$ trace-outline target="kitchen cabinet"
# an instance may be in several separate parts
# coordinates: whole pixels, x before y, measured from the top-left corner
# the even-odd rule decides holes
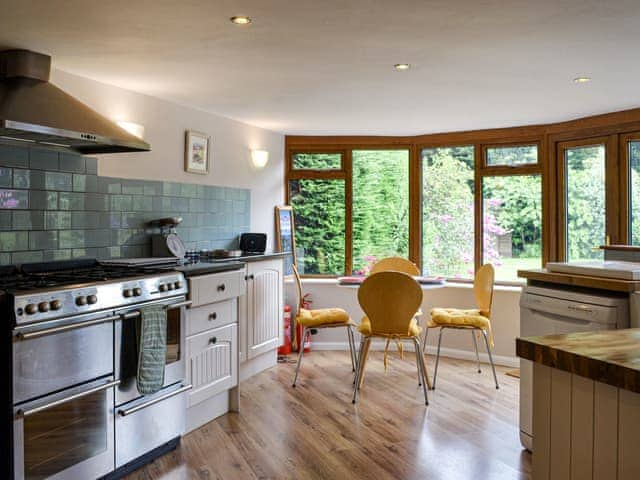
[[[243,369],[250,373],[242,376],[246,378],[276,363],[277,357],[275,351],[282,340],[283,302],[283,262],[280,257],[247,263],[245,272],[246,284],[246,295],[239,300],[240,330],[240,362],[244,364]],[[250,367],[246,366],[253,361],[254,365]]]
[[[186,329],[186,380],[193,385],[187,396],[187,431],[190,431],[229,411],[237,411],[239,406],[238,375],[239,371],[238,354],[238,297],[246,292],[244,268],[235,271],[189,276],[189,295],[192,302],[191,308],[187,310]]]

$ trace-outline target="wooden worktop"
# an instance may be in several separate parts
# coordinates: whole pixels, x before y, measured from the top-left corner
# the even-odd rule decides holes
[[[519,357],[623,389],[640,393],[640,328],[633,329],[609,330],[520,338],[516,339],[516,350]]]
[[[545,269],[533,269],[529,270],[518,270],[518,277],[525,278],[529,281],[533,280],[538,281],[559,284],[624,292],[632,292],[640,290],[640,281],[632,281],[608,278],[584,275],[550,272]]]

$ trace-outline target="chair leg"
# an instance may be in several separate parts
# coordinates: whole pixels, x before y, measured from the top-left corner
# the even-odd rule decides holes
[[[347,327],[347,333],[349,345],[350,355],[352,366],[352,372],[355,372],[356,366],[355,350],[354,339],[354,335],[352,329],[352,328],[349,324]]]
[[[304,351],[304,339],[306,338],[307,332],[307,328],[303,329],[302,339],[299,343],[299,353],[295,374],[294,381],[292,387],[294,387],[295,388],[300,368],[303,355]]]
[[[487,350],[489,358],[493,373],[494,381],[495,381],[496,389],[499,389],[499,386],[495,368],[492,357],[491,350],[489,345],[487,335],[486,333],[483,329],[482,332]]]
[[[471,329],[471,333],[474,345],[476,357],[477,365],[477,373],[481,373],[480,361],[479,356],[477,341],[476,336],[476,331]]]
[[[355,404],[357,400],[357,395],[359,388],[360,379],[364,368],[365,351],[370,340],[369,338],[363,338],[360,345],[360,351],[358,357],[357,367],[356,372],[354,383],[354,390],[353,394],[352,403]]]
[[[432,389],[435,390],[439,361],[441,345],[441,342],[444,329],[443,327],[440,327],[440,331],[439,333],[437,351],[435,368],[434,372],[434,376],[432,385]]]
[[[413,340],[414,342],[418,371],[422,376],[422,384],[425,400],[425,405],[429,404],[427,391],[427,387],[426,368],[424,363],[424,359],[423,352],[420,345],[420,338],[414,338]]]
[[[359,366],[362,356],[361,358],[364,347],[364,343],[365,339],[362,335],[361,337],[360,344],[356,353],[355,360],[356,358],[356,364],[353,383],[355,386],[357,378]],[[354,345],[355,343],[355,337],[354,339]]]
[[[428,334],[429,329],[425,324],[425,331],[422,343],[422,349],[423,353],[426,353],[426,349]]]
[[[371,337],[366,337],[365,340],[363,355],[360,359],[359,363],[363,364],[362,365],[358,378],[358,390],[362,387],[364,379],[365,373],[365,366],[367,361],[371,343]]]

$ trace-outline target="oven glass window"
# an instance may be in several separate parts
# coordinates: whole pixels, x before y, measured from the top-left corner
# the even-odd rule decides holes
[[[24,418],[24,464],[25,478],[29,480],[44,479],[106,451],[108,447],[107,392],[101,391],[33,414]]]

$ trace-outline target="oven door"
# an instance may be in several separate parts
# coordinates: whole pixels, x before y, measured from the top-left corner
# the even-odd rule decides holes
[[[108,375],[113,375],[114,370],[113,357],[113,341],[114,317],[113,312],[99,312],[97,313],[35,324],[30,326],[19,327],[14,330],[13,343],[13,403],[17,404],[72,387],[88,381]]]
[[[14,452],[15,478],[19,480],[62,479],[69,480],[98,478],[114,470],[114,387],[119,383],[109,376],[14,408]]]
[[[136,331],[142,305],[125,310],[117,311],[118,319],[115,323],[115,377],[121,381],[116,391],[116,405],[121,405],[142,396],[138,391],[136,381],[138,354],[138,348]],[[184,381],[185,376],[184,344],[185,332],[185,307],[191,303],[181,296],[168,301],[149,303],[144,305],[164,305],[167,310],[167,350],[165,364],[164,387]]]

